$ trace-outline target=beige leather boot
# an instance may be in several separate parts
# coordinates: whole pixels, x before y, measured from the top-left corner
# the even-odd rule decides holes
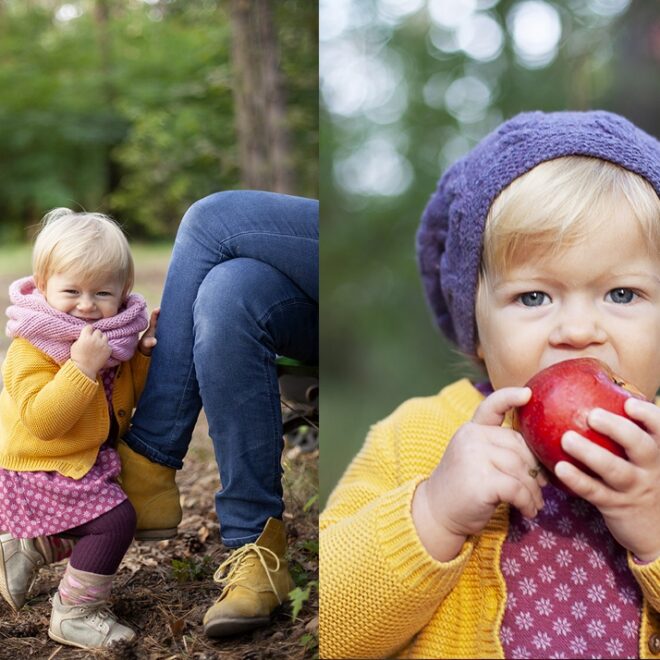
[[[135,632],[128,627],[118,623],[117,619],[107,606],[107,601],[73,605],[66,605],[62,603],[59,592],[52,597],[52,610],[48,636],[59,643],[80,648],[104,648],[117,641],[130,641],[135,638]]]
[[[44,557],[37,550],[32,539],[22,539],[14,538],[10,533],[1,533],[0,538],[0,594],[16,612],[22,608],[26,600],[27,595],[40,567],[46,563]]]
[[[176,470],[151,461],[146,457],[134,451],[124,442],[120,441],[117,448],[122,464],[120,483],[137,514],[137,529],[134,537],[139,540],[160,540],[174,537],[182,517],[179,492],[175,482]]]
[[[270,517],[262,533],[255,543],[249,543],[237,549],[216,571],[214,580],[224,586],[221,596],[206,613],[203,620],[205,633],[211,637],[220,637],[240,633],[269,623],[271,613],[286,600],[294,585],[285,559],[286,545],[286,534],[283,522]]]

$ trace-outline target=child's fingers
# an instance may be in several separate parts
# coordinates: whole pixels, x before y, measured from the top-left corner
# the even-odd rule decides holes
[[[513,408],[523,405],[528,402],[531,396],[531,392],[530,388],[524,387],[507,387],[495,391],[484,400],[477,409],[472,420],[476,423],[491,426],[500,426],[504,420],[506,413]]]
[[[657,459],[658,443],[643,429],[639,425],[627,418],[599,408],[590,411],[588,418],[589,427],[610,438],[624,449],[628,457],[634,464],[642,466]],[[642,415],[646,415],[652,423],[656,422],[646,411],[642,411]]]
[[[92,336],[94,334],[95,330],[91,324],[86,324],[82,329],[79,336],[80,338]],[[96,332],[98,332],[97,329]]]
[[[151,313],[148,327],[145,333],[146,336],[154,336],[156,331],[157,324],[160,311],[160,308],[155,308]]]
[[[488,440],[491,445],[515,452],[521,459],[525,467],[525,471],[529,476],[530,472],[536,475],[534,478],[542,485],[547,485],[547,480],[540,470],[538,461],[525,442],[522,436],[519,432],[506,428],[491,428],[489,432]]]
[[[631,397],[624,403],[624,409],[629,416],[637,421],[641,422],[655,438],[656,442],[660,442],[660,408],[652,402],[644,401]]]
[[[535,477],[533,477],[528,464],[512,451],[498,451],[493,454],[491,461],[494,467],[501,472],[511,477],[519,482],[520,486],[528,490],[532,498],[535,507],[538,511],[543,508],[544,504],[540,486]]]
[[[586,500],[598,508],[611,504],[612,494],[608,489],[606,485],[599,480],[588,475],[567,461],[560,461],[555,466],[555,475],[578,496]]]
[[[618,491],[626,491],[633,485],[638,469],[635,465],[624,459],[615,455],[608,450],[572,431],[568,431],[563,435],[561,443],[562,449],[582,463],[595,473],[611,488]]]
[[[532,518],[536,516],[538,512],[538,508],[531,490],[526,487],[518,481],[504,474],[501,474],[494,477],[495,481],[495,488],[499,502],[504,502],[516,507],[526,518]]]

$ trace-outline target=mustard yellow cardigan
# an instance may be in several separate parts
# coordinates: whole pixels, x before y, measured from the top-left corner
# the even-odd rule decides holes
[[[406,658],[504,658],[499,632],[506,603],[506,585],[500,570],[500,552],[508,531],[508,505],[500,505],[482,535],[469,538],[456,558],[444,564],[433,559],[420,542],[411,518],[411,503],[416,486],[432,472],[457,428],[470,419],[483,397],[467,380],[460,380],[433,397],[410,399],[384,420],[373,426],[363,447],[331,495],[320,522],[320,654],[322,658],[359,658],[396,656]],[[634,564],[629,556],[629,566],[644,595],[640,635],[640,658],[660,657],[660,559],[645,565]]]
[[[110,427],[110,418],[104,388],[100,377],[92,381],[70,360],[60,365],[25,339],[17,338],[11,342],[2,370],[3,387],[0,397],[0,467],[15,471],[56,471],[68,477],[79,479],[87,473],[94,464],[100,447],[107,438]],[[144,386],[150,359],[137,351],[130,361],[119,365],[114,386],[112,399],[120,437],[127,432],[133,410]]]

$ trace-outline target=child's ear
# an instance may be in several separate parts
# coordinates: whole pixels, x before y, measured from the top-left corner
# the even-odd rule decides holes
[[[477,357],[483,361],[484,361],[484,353],[481,345],[478,341],[476,347],[476,353]]]
[[[35,285],[37,289],[40,293],[45,294],[45,282],[40,278],[35,275],[34,277]]]

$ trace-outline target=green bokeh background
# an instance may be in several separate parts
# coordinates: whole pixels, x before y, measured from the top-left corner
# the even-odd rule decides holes
[[[483,14],[501,26],[502,48],[488,60],[476,59],[452,44],[459,32],[431,20],[432,0],[411,0],[397,4],[389,0],[326,1],[320,3],[321,147],[321,360],[323,377],[320,498],[323,502],[362,443],[370,425],[390,413],[399,403],[412,396],[432,394],[456,378],[471,373],[465,359],[453,350],[434,328],[422,294],[415,261],[414,236],[421,213],[443,169],[503,120],[523,110],[607,109],[622,114],[653,135],[660,135],[660,4],[651,2],[616,0],[568,0],[545,2],[447,0],[445,6],[473,17]],[[542,66],[519,56],[514,38],[514,15],[524,6],[552,12],[561,22],[561,34],[554,57]],[[466,76],[478,79],[474,96],[447,93],[451,83]],[[400,167],[387,169],[387,155],[394,151]],[[390,145],[384,150],[368,150],[375,140]],[[540,24],[537,39],[547,38],[548,25]],[[515,33],[524,42],[532,28],[527,25],[528,33]],[[483,89],[489,90],[486,104],[483,100]]]
[[[173,238],[183,214],[193,201],[214,192],[242,187],[233,88],[240,67],[232,56],[232,29],[229,0],[1,0],[0,11],[0,246],[31,239],[32,229],[47,210],[58,206],[107,212],[120,221],[132,240],[165,241]],[[273,6],[273,31],[278,42],[277,58],[268,62],[281,73],[285,108],[283,122],[289,134],[288,156],[296,195],[318,197],[318,86],[317,5],[296,0],[282,0]],[[268,56],[255,43],[254,59]]]

